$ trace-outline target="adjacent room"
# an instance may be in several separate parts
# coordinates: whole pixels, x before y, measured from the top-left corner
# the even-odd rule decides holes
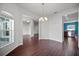
[[[0,3],[0,56],[79,56],[79,25],[78,27],[79,22],[78,17],[79,19],[79,4],[77,3]]]

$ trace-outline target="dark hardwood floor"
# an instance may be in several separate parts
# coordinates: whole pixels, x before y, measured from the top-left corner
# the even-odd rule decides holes
[[[28,35],[26,38],[26,35],[23,39],[23,45],[18,47],[6,56],[70,56],[71,55],[72,56],[79,55],[79,49],[77,49],[77,44],[74,38],[65,38],[65,41],[62,43],[55,41],[47,39],[49,40],[42,39],[40,40],[39,41],[38,37],[29,38]]]
[[[64,47],[64,55],[73,56],[77,56],[78,54],[77,55],[78,47],[78,39],[77,39],[73,37],[65,37],[64,40],[63,49]]]

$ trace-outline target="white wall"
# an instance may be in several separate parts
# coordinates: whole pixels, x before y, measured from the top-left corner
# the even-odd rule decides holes
[[[30,35],[30,23],[25,22],[24,24],[23,22],[23,35]]]
[[[30,30],[31,28],[31,37],[35,36],[34,35],[34,23],[35,22],[31,21]]]
[[[40,29],[40,36],[39,34],[40,39],[49,39],[54,40],[60,42],[64,41],[63,40],[63,30],[64,32],[63,27],[63,23],[62,16],[70,13],[75,13],[73,12],[78,11],[78,8],[70,8],[72,9],[68,9],[60,12],[56,14],[51,15],[48,17],[48,21],[46,22],[40,22],[40,27],[39,25]]]
[[[39,24],[39,39],[49,39],[49,22],[48,24],[49,21],[44,22],[40,21]]]
[[[49,39],[57,41],[62,42],[62,24],[63,26],[62,21],[62,15],[60,14],[56,14],[56,15],[51,16],[53,17],[49,17]]]

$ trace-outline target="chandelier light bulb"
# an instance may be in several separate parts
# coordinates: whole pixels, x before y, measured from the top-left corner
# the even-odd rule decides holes
[[[49,19],[46,17],[44,17],[45,21],[47,21]]]
[[[42,19],[42,17],[40,17],[39,20],[40,22]]]
[[[42,16],[42,20],[44,23],[44,18]]]
[[[48,20],[48,18],[46,17],[41,17],[40,16],[39,21],[43,21],[43,22]]]

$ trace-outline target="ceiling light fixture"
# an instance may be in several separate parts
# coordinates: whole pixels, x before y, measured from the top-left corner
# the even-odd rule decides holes
[[[45,6],[44,5],[46,4],[42,3],[42,17],[39,18],[39,21],[43,21],[43,22],[48,20],[48,19],[45,15],[44,10],[45,12],[44,8]]]

